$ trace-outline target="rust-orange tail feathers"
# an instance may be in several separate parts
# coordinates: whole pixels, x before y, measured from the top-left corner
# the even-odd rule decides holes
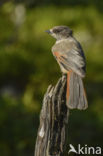
[[[68,71],[67,76],[67,86],[66,99],[68,108],[73,109],[78,108],[76,109],[85,110],[88,106],[87,98],[86,96],[83,84],[82,78],[78,75],[72,71]]]

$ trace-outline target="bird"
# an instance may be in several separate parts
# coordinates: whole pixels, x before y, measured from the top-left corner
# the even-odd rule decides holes
[[[66,104],[69,109],[76,109],[83,110],[87,109],[88,105],[88,103],[85,88],[84,90],[83,79],[86,74],[86,59],[81,45],[76,39],[73,35],[73,31],[67,26],[62,25],[58,26],[55,26],[52,28],[48,30],[45,31],[57,40],[56,41],[54,45],[52,46],[51,50],[60,67],[62,73],[66,75],[67,75],[66,99]]]

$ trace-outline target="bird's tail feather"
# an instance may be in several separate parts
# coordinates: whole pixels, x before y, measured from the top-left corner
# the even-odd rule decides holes
[[[68,108],[72,109],[76,109],[76,108],[81,110],[85,110],[88,106],[88,104],[86,94],[84,89],[83,82],[81,77],[75,73],[71,71],[70,70],[67,74],[67,91],[66,95],[67,103]]]

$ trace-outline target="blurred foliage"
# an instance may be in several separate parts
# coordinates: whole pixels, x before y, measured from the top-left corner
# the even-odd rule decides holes
[[[59,67],[52,55],[50,48],[54,43],[56,41],[43,31],[56,25],[67,25],[74,30],[74,35],[82,44],[87,60],[87,75],[85,79],[85,84],[87,92],[89,104],[89,107],[87,111],[71,111],[70,115],[68,145],[71,143],[75,145],[79,144],[87,144],[93,146],[103,146],[103,94],[103,54],[102,50],[103,46],[103,15],[100,10],[103,6],[101,0],[97,3],[97,1],[85,1],[81,0],[75,1],[68,1],[52,2],[45,0],[45,4],[51,3],[51,5],[43,6],[33,5],[35,1],[28,1],[26,0],[25,3],[14,3],[1,1],[0,14],[0,66],[1,64],[0,73],[0,155],[5,156],[24,156],[33,155],[36,134],[39,123],[39,114],[42,102],[43,96],[47,88],[50,83],[55,84],[61,75]],[[32,8],[24,5],[26,2],[31,2]],[[23,2],[22,0],[17,2]],[[37,2],[41,4],[41,1]],[[57,4],[60,4],[58,8]]]

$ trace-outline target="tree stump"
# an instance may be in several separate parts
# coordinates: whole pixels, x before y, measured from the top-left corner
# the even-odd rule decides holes
[[[35,148],[35,152],[34,155],[37,156],[63,156],[65,151],[66,139],[68,122],[69,112],[69,110],[66,105],[66,75],[63,75],[57,83],[55,87],[54,87],[51,85],[49,86],[45,95],[44,96],[42,108],[40,115],[40,125],[38,131]]]

